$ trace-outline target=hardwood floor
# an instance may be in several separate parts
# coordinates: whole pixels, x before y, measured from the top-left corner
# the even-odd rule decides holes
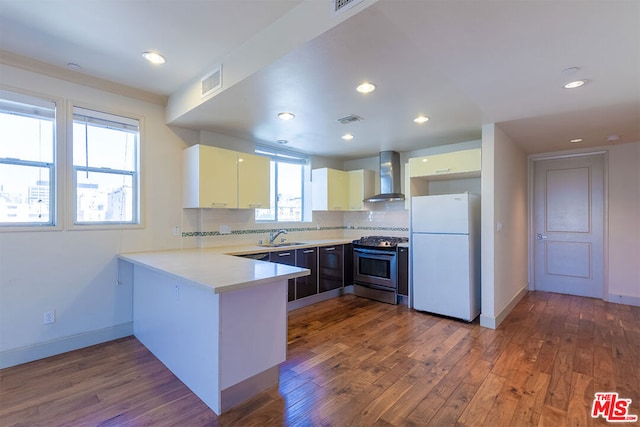
[[[434,316],[349,295],[290,312],[288,359],[282,366],[279,388],[274,388],[217,417],[134,338],[130,337],[0,371],[0,426],[281,426],[389,426],[456,425],[521,426],[606,425],[604,418],[592,419],[590,413],[596,391],[615,391],[623,398],[632,399],[630,413],[640,415],[640,308],[606,303],[599,300],[531,291],[497,330]]]

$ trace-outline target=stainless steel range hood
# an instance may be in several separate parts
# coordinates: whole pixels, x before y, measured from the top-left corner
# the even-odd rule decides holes
[[[404,200],[405,196],[401,193],[400,164],[400,156],[398,152],[392,151],[383,151],[379,153],[380,163],[380,189],[381,193],[363,200],[366,202],[389,202],[393,201]]]

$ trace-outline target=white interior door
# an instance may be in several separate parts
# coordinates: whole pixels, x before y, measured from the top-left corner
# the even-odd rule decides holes
[[[535,161],[534,166],[534,264],[534,285],[536,290],[602,298],[604,293],[603,272],[604,171],[604,154]]]

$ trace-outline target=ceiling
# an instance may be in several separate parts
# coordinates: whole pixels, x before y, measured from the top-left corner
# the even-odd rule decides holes
[[[331,12],[331,0],[166,0],[125,1],[109,0],[0,0],[0,50],[64,68],[71,62],[83,67],[78,72],[167,97],[169,125],[207,130],[252,141],[274,144],[285,139],[289,148],[309,154],[353,158],[373,156],[380,150],[408,151],[481,138],[481,125],[494,122],[529,154],[606,145],[608,137],[616,135],[619,143],[640,141],[640,1],[508,1],[354,0],[351,8],[337,15]],[[210,97],[200,99],[191,93],[205,74],[222,63],[222,88]],[[141,52],[155,49],[167,58],[167,63],[156,67],[142,60]],[[356,92],[354,87],[364,80],[376,83],[377,90],[365,96]],[[586,78],[587,84],[577,89],[563,89],[564,82]],[[286,123],[276,118],[279,111],[292,111],[296,118]],[[336,119],[353,114],[364,118],[360,121],[344,125]],[[423,125],[415,124],[412,119],[421,113],[431,119]],[[345,132],[355,135],[351,142],[340,139]],[[582,143],[569,143],[573,138],[582,138]],[[579,68],[572,73],[562,71],[571,67]]]

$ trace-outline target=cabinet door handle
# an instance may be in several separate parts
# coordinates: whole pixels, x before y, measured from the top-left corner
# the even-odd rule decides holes
[[[326,251],[332,251],[336,249],[337,248],[334,247],[330,248],[322,248]]]
[[[212,202],[211,205],[214,206],[220,205],[225,206],[227,205],[227,202]]]
[[[279,257],[290,256],[290,253],[286,252],[288,253],[279,253],[278,255]]]
[[[435,169],[434,173],[442,173],[449,172],[450,170],[450,168],[442,168],[440,169]]]
[[[310,250],[304,250],[303,253],[305,254],[312,253],[315,251],[312,249]]]
[[[251,204],[250,202],[249,207],[251,207],[258,208],[262,206],[262,204],[260,203],[255,203]]]

